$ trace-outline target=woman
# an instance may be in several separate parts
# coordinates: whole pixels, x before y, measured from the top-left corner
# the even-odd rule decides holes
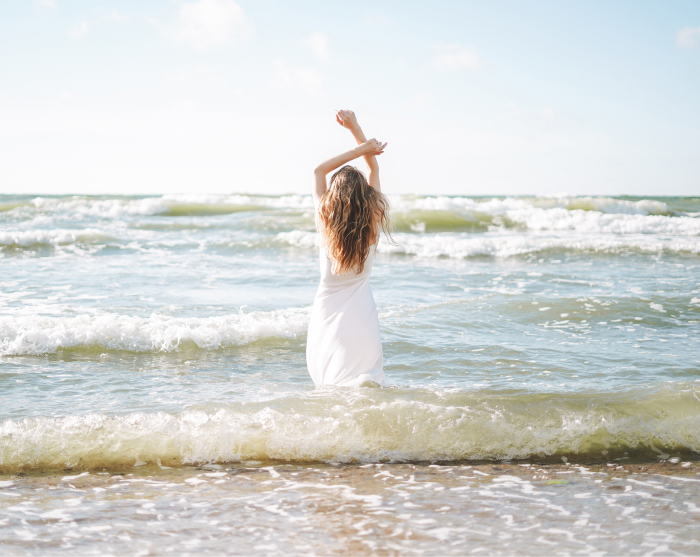
[[[306,356],[308,370],[316,386],[331,385],[353,387],[369,382],[385,385],[382,350],[377,312],[369,282],[380,228],[389,236],[388,203],[380,191],[379,172],[376,156],[382,154],[386,145],[374,139],[367,141],[352,111],[340,110],[336,115],[337,122],[350,131],[358,144],[357,148],[332,158],[318,166],[315,171],[314,199],[316,210],[316,225],[322,237],[320,252],[321,280],[315,299],[308,331]],[[369,168],[369,182],[357,168],[342,165],[363,156]],[[327,187],[327,175],[342,166],[332,177]]]

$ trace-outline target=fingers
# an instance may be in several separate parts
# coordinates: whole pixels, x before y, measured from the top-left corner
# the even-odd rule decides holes
[[[336,121],[341,125],[346,128],[350,129],[356,124],[356,120],[353,112],[346,110],[342,109],[340,110],[336,110]]]
[[[338,115],[344,120],[350,119],[354,116],[354,112],[349,110],[342,109],[340,110],[336,110],[336,116],[339,116]]]
[[[387,146],[388,142],[383,143],[373,138],[373,139],[366,141],[367,149],[367,154],[370,156],[378,155],[383,153],[386,146]]]

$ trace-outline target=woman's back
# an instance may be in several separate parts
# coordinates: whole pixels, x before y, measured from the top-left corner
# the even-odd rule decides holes
[[[368,382],[384,385],[383,360],[378,317],[369,281],[375,256],[379,227],[388,232],[388,202],[380,192],[378,168],[375,156],[382,153],[386,145],[374,140],[367,141],[352,112],[342,110],[336,114],[336,121],[352,132],[359,147],[321,163],[314,172],[315,180],[314,199],[317,207],[316,222],[324,240],[319,251],[321,280],[316,295],[309,325],[306,351],[308,371],[317,387],[328,385],[341,386],[359,386]],[[369,168],[369,181],[356,167],[342,166],[360,156],[364,156]],[[335,171],[328,185],[326,176]]]
[[[384,385],[383,358],[377,312],[369,281],[376,247],[372,245],[363,269],[359,274],[349,270],[346,275],[332,273],[333,260],[327,257],[324,247],[319,250],[321,279],[314,303],[307,338],[307,367],[316,386],[331,385],[357,387],[368,381]]]
[[[319,252],[321,282],[321,286],[330,289],[345,288],[354,285],[361,281],[368,280],[372,271],[374,258],[376,250],[376,245],[372,244],[369,249],[369,252],[364,262],[364,266],[360,274],[352,270],[348,270],[346,274],[341,273],[333,274],[334,260],[328,256],[326,248],[322,245]]]

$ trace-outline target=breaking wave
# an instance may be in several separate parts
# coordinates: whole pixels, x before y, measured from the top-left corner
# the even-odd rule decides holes
[[[549,251],[582,251],[596,253],[618,253],[626,251],[645,253],[700,253],[700,212],[674,211],[661,200],[633,200],[608,197],[519,197],[494,198],[391,196],[392,214],[399,246],[380,243],[379,252],[432,257],[463,258],[477,256],[507,257]],[[99,251],[106,246],[170,250],[191,248],[247,250],[280,246],[310,248],[319,246],[318,236],[313,231],[313,203],[310,196],[296,195],[274,196],[237,195],[167,195],[156,197],[93,198],[84,196],[13,199],[3,204],[5,224],[0,231],[0,250],[31,250],[43,246],[54,247],[57,253],[82,248],[81,252]],[[206,217],[234,213],[251,210],[252,218],[217,221]],[[697,199],[675,203],[690,210],[700,203]],[[202,217],[190,219],[155,219],[150,217],[180,217],[188,215]]]
[[[663,253],[677,253],[700,254],[700,240],[692,238],[666,238],[655,236],[636,235],[624,236],[563,235],[557,236],[550,234],[488,234],[478,235],[456,234],[417,234],[397,233],[393,236],[398,245],[394,246],[382,241],[378,244],[378,253],[403,254],[429,258],[441,257],[462,258],[481,256],[508,257],[551,251],[576,251],[600,253],[617,253],[628,251],[656,254]],[[277,239],[284,244],[305,249],[320,247],[320,236],[316,232],[298,231],[277,234]]]
[[[530,197],[518,198],[512,197],[484,199],[465,197],[450,197],[446,196],[424,197],[409,197],[391,196],[392,207],[399,211],[410,211],[414,210],[433,211],[468,212],[492,215],[502,215],[512,211],[517,211],[535,209],[554,209],[559,208],[572,211],[576,210],[593,211],[609,214],[648,215],[672,215],[666,203],[654,200],[646,200],[632,201],[607,197]]]
[[[121,218],[127,216],[140,216],[161,215],[165,216],[216,215],[268,208],[306,209],[313,208],[313,202],[309,196],[293,195],[275,197],[271,196],[236,195],[164,195],[164,196],[140,198],[94,198],[83,196],[52,198],[38,197],[23,205],[14,204],[8,209],[34,209],[50,213],[65,213],[112,218]]]
[[[108,314],[96,316],[86,315],[70,317],[28,316],[24,317],[0,316],[0,356],[33,355],[52,353],[62,349],[85,349],[118,350],[137,352],[171,352],[191,344],[203,349],[211,350],[229,346],[238,346],[268,338],[293,338],[305,334],[308,326],[309,308],[292,308],[267,312],[256,312],[204,318],[179,318],[155,314],[147,318]]]
[[[108,241],[113,239],[111,235],[96,229],[84,229],[78,230],[62,229],[46,230],[34,229],[32,230],[0,231],[0,246],[7,247],[31,247],[41,245],[54,246],[74,244],[85,244]]]
[[[559,218],[567,212],[636,217],[651,216],[687,216],[694,213],[672,211],[664,201],[643,199],[635,201],[609,197],[526,197],[484,198],[437,196],[407,196],[389,195],[392,210],[399,220],[409,222],[421,217],[443,219],[457,223],[488,223],[495,219],[522,223],[543,212],[555,215]],[[310,195],[289,195],[275,196],[234,194],[230,195],[168,195],[149,197],[96,197],[84,196],[27,198],[0,203],[0,211],[58,213],[113,218],[129,216],[167,215],[173,216],[196,215],[212,215],[259,209],[290,209],[307,211],[313,209],[313,201]]]
[[[541,198],[525,199],[509,198],[480,201],[470,198],[427,197],[410,200],[399,198],[392,200],[392,214],[399,230],[419,232],[434,232],[464,229],[518,228],[536,231],[541,230],[589,232],[616,234],[655,234],[700,235],[700,219],[685,215],[673,216],[664,203],[656,201],[643,201],[633,202],[608,198],[573,198],[557,199]]]
[[[424,389],[387,389],[323,390],[304,395],[289,396],[272,402],[192,408],[177,415],[160,412],[109,416],[98,414],[57,418],[41,417],[0,423],[0,470],[136,466],[146,464],[180,465],[268,459],[309,462],[383,462],[526,459],[567,456],[571,460],[635,457],[666,458],[670,455],[700,452],[700,406],[697,384],[679,383],[652,389],[606,394],[546,394],[443,391]]]

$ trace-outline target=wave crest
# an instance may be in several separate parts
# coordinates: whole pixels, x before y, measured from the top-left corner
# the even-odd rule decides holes
[[[665,238],[639,235],[622,237],[618,236],[569,235],[561,236],[538,234],[518,234],[512,233],[481,235],[449,234],[417,234],[395,233],[394,238],[398,244],[394,246],[380,240],[377,251],[381,253],[412,255],[429,258],[445,257],[454,258],[464,258],[480,256],[506,257],[551,251],[576,251],[600,253],[618,253],[629,250],[645,253],[679,253],[700,254],[700,241],[693,238]],[[313,248],[317,249],[320,245],[320,235],[314,232],[300,231],[279,233],[276,237],[278,241],[294,247],[306,249]]]
[[[669,234],[689,236],[700,236],[700,219],[689,216],[673,216],[666,204],[658,201],[644,200],[635,202],[610,198],[534,198],[530,199],[508,198],[497,198],[485,201],[467,198],[429,197],[408,200],[400,197],[392,198],[392,213],[398,229],[417,232],[466,229],[513,228],[520,228],[534,231],[543,230],[605,233],[610,234]]]
[[[566,455],[575,458],[611,458],[624,455],[652,458],[662,452],[691,453],[700,451],[700,407],[696,385],[680,384],[653,392],[566,395],[556,394],[503,394],[394,389],[364,389],[345,391],[319,391],[307,396],[290,397],[273,402],[239,405],[234,407],[190,409],[179,415],[160,413],[139,413],[122,416],[93,415],[9,420],[0,425],[0,470],[130,466],[144,464],[194,464],[268,459],[294,461],[347,462],[489,460],[539,458]]]
[[[110,236],[99,230],[95,229],[70,230],[64,229],[42,230],[34,229],[35,230],[5,231],[0,231],[0,246],[9,247],[27,247],[43,245],[54,246],[82,243],[93,243],[112,239]]]
[[[267,338],[294,338],[305,333],[308,326],[309,308],[292,308],[283,310],[260,312],[203,318],[179,318],[155,314],[147,318],[118,315],[63,317],[32,316],[24,317],[0,316],[0,356],[48,354],[61,349],[75,348],[118,350],[137,352],[168,352],[176,350],[191,342],[200,348],[209,350],[246,344]]]
[[[168,195],[135,199],[123,198],[98,199],[80,196],[68,198],[48,198],[38,197],[31,201],[31,206],[44,212],[55,213],[66,213],[113,218],[122,218],[126,216],[144,216],[159,215],[172,216],[225,214],[254,209],[269,208],[285,209],[285,208],[306,210],[313,207],[313,202],[309,196],[296,195],[278,196],[230,195],[215,195]]]

